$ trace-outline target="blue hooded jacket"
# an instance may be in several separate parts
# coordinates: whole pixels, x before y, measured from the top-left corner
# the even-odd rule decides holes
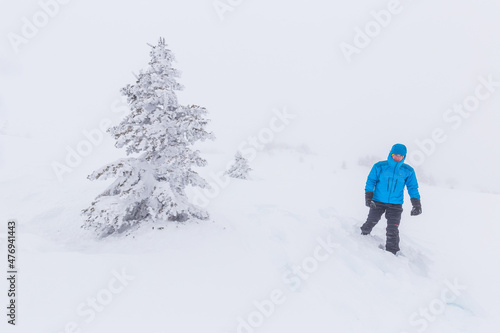
[[[392,148],[386,161],[380,161],[373,166],[368,176],[365,188],[365,192],[374,192],[373,200],[385,203],[396,204],[403,204],[404,200],[404,188],[406,185],[410,198],[420,199],[420,195],[418,189],[418,184],[415,173],[413,168],[404,163],[407,150],[405,146],[401,144],[395,144]],[[403,161],[397,163],[392,157],[392,154],[397,154],[404,155]]]

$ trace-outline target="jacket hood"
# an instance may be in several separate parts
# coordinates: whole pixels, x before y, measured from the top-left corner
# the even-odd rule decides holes
[[[397,144],[393,145],[391,150],[388,156],[388,162],[391,164],[396,164],[396,163],[392,157],[392,154],[397,154],[402,155],[404,156],[401,162],[397,163],[401,165],[404,163],[404,162],[407,156],[407,149],[405,145],[401,144]]]

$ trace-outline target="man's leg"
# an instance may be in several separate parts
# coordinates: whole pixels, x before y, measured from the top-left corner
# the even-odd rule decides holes
[[[369,235],[372,230],[374,226],[378,223],[381,218],[381,217],[385,210],[385,206],[383,203],[377,202],[376,203],[377,207],[373,208],[370,208],[368,216],[366,222],[362,225],[361,230],[363,235]]]
[[[386,250],[394,254],[395,254],[400,250],[399,245],[400,238],[399,237],[399,226],[401,218],[401,215],[403,211],[402,205],[396,205],[392,204],[388,205],[385,216],[387,218],[386,241]]]

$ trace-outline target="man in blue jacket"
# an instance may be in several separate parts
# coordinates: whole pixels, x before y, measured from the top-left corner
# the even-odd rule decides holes
[[[411,199],[412,206],[411,215],[414,216],[422,213],[420,198],[416,176],[413,168],[404,163],[407,153],[407,147],[401,144],[395,144],[392,148],[386,161],[380,161],[373,166],[368,176],[365,188],[365,198],[366,206],[370,207],[368,218],[361,228],[362,235],[368,235],[379,221],[384,211],[387,221],[386,238],[386,250],[394,254],[399,251],[399,226],[403,210],[402,206],[404,198],[404,188],[406,186]]]

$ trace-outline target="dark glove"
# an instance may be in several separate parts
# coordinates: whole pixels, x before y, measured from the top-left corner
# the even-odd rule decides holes
[[[415,198],[411,198],[411,202],[413,207],[410,214],[412,216],[416,216],[421,214],[422,213],[422,209],[420,199]]]
[[[365,192],[365,205],[368,207],[372,208],[376,208],[376,205],[374,201],[372,200],[373,196],[373,192]]]

